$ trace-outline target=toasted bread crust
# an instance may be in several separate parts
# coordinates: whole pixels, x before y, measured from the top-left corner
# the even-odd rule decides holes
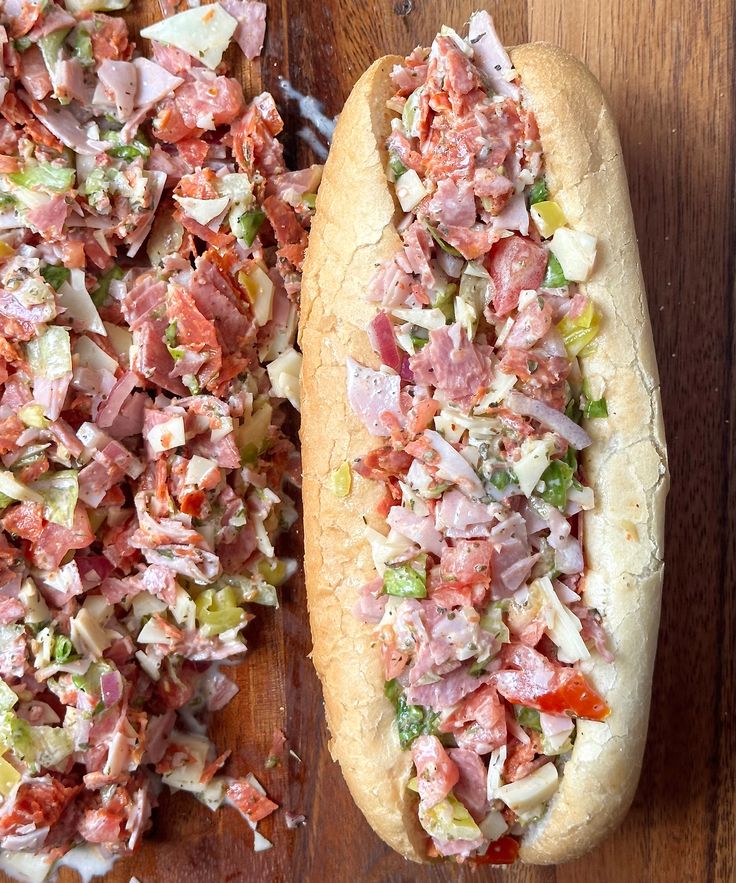
[[[606,722],[579,721],[577,739],[557,792],[542,820],[524,834],[521,853],[524,862],[559,863],[587,851],[623,818],[635,791],[645,741],[660,602],[665,498],[668,480],[657,370],[624,168],[615,124],[597,82],[582,64],[553,46],[535,43],[512,50],[511,57],[522,79],[525,97],[538,119],[550,189],[572,225],[598,237],[598,260],[586,290],[603,317],[597,350],[583,362],[585,376],[603,378],[610,416],[586,426],[594,442],[582,460],[597,506],[585,516],[586,602],[600,611],[616,661],[609,665],[596,656],[583,668],[613,710]],[[375,62],[357,83],[341,115],[319,193],[304,275],[300,340],[303,352],[302,403],[306,577],[316,668],[322,682],[333,757],[339,761],[352,796],[378,835],[410,860],[426,861],[426,838],[417,820],[415,798],[406,786],[411,773],[411,753],[400,750],[392,704],[384,697],[382,664],[370,630],[352,614],[360,587],[375,575],[370,548],[362,533],[382,493],[378,485],[354,475],[351,495],[339,499],[328,488],[332,470],[377,446],[347,403],[345,361],[348,355],[374,368],[379,365],[365,332],[376,308],[364,296],[376,267],[402,246],[394,225],[398,213],[385,176],[385,139],[391,127],[385,103],[393,92],[388,73],[399,58],[387,57]]]

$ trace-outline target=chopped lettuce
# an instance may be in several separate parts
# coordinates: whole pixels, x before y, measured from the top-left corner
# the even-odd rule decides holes
[[[419,126],[420,116],[419,109],[420,99],[424,88],[423,86],[418,88],[407,98],[402,111],[402,125],[407,136],[416,138],[419,134]]]
[[[71,345],[69,331],[57,326],[49,326],[43,335],[30,341],[26,346],[26,350],[28,361],[34,376],[49,380],[57,379],[72,371]]]
[[[69,528],[73,527],[75,509],[78,498],[78,474],[76,470],[71,469],[57,472],[46,476],[35,483],[33,489],[44,498],[44,517],[49,521]]]
[[[40,429],[44,429],[49,426],[51,421],[44,416],[44,411],[41,405],[32,402],[19,409],[18,414],[19,419],[27,426]]]
[[[46,265],[40,268],[40,274],[46,281],[50,285],[57,291],[63,283],[68,282],[70,278],[71,272],[68,268],[58,265]]]
[[[545,576],[535,580],[530,587],[530,594],[537,591],[543,600],[545,617],[547,624],[546,632],[558,648],[558,659],[562,662],[573,663],[590,658],[590,653],[581,635],[582,625],[579,619],[559,598],[555,591],[550,578]]]
[[[69,32],[70,28],[57,28],[49,33],[45,34],[38,39],[38,43],[41,53],[52,83],[56,84],[56,73],[57,67],[60,57],[62,46]],[[67,99],[61,103],[69,103]]]
[[[94,56],[92,42],[89,32],[79,24],[72,32],[68,41],[72,48],[75,56],[83,66],[88,67],[94,65]]]
[[[0,494],[14,500],[32,502],[42,502],[43,500],[40,494],[17,479],[10,470],[0,470]]]
[[[68,758],[74,749],[71,733],[63,727],[39,726],[32,726],[30,729],[36,765],[41,768],[55,768]]]
[[[518,722],[521,726],[541,732],[540,713],[537,709],[519,705],[514,705],[514,714]]]
[[[58,193],[66,193],[74,186],[75,168],[53,166],[51,163],[42,162],[35,164],[29,164],[21,171],[9,174],[8,177],[14,185],[36,191],[40,189]]]
[[[73,752],[73,745],[71,737],[63,727],[31,726],[29,722],[17,716],[9,707],[0,716],[0,742],[18,758],[27,764],[31,773],[36,773],[43,768],[56,768]]]
[[[540,479],[549,465],[551,454],[554,448],[554,441],[547,435],[540,439],[531,438],[525,439],[520,448],[521,457],[514,463],[514,471],[521,489],[525,496],[530,497]]]
[[[426,228],[434,240],[441,249],[451,255],[457,257],[462,257],[461,253],[454,247],[445,241],[438,230],[430,224],[425,224]]]
[[[97,286],[91,294],[91,298],[94,305],[98,308],[102,306],[108,298],[110,283],[114,280],[121,280],[124,274],[121,266],[115,265],[108,270],[99,278]]]
[[[18,700],[18,695],[7,684],[1,677],[0,680],[0,713],[5,713],[11,710],[16,704]]]
[[[510,640],[510,633],[508,627],[504,622],[503,615],[508,605],[508,601],[495,601],[490,603],[480,620],[479,624],[482,629],[493,635],[502,643],[508,643]]]

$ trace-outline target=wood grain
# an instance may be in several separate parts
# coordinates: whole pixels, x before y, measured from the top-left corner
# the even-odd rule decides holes
[[[250,830],[232,810],[212,815],[184,795],[162,800],[154,832],[139,855],[118,864],[110,880],[126,883],[133,873],[144,883],[219,883],[223,881],[418,883],[478,879],[516,883],[622,883],[630,881],[730,881],[735,879],[736,741],[734,734],[734,590],[736,586],[735,441],[733,245],[736,220],[734,205],[734,0],[668,0],[497,0],[488,4],[505,43],[551,40],[584,59],[600,79],[618,119],[629,178],[660,367],[671,465],[664,600],[649,740],[641,784],[632,811],[619,831],[590,855],[567,866],[472,873],[464,869],[410,867],[377,840],[355,808],[328,751],[317,682],[307,658],[309,640],[302,584],[295,579],[277,613],[261,612],[250,630],[251,655],[238,672],[241,693],[214,723],[217,745],[234,748],[233,773],[253,769],[283,806],[308,814],[307,828],[287,832],[282,814],[262,827],[277,847],[266,854],[252,854]],[[285,101],[279,77],[320,100],[329,116],[337,114],[353,83],[374,57],[428,43],[443,22],[460,28],[477,4],[469,0],[270,0],[266,49],[261,61],[237,67],[249,95],[268,87],[285,112],[287,153],[292,163],[312,162],[295,101]],[[282,726],[302,760],[268,772],[262,769],[274,726]],[[138,25],[157,16],[152,0],[134,0],[132,18]],[[289,542],[298,550],[298,533]]]

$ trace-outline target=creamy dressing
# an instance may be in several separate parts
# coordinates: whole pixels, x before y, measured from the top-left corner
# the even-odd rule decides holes
[[[0,850],[0,870],[11,879],[26,883],[42,883],[47,877],[53,866],[53,862],[44,857],[27,852],[10,852],[6,850]]]
[[[81,883],[88,883],[95,878],[105,876],[113,867],[116,857],[104,852],[98,845],[84,844],[72,849],[59,861],[55,863],[46,856],[25,852],[12,852],[0,849],[0,870],[9,877],[22,883],[41,883],[49,879],[54,880],[62,867],[66,867],[77,872]]]
[[[312,128],[308,124],[298,130],[297,134],[314,152],[321,159],[325,159],[334,133],[337,117],[329,118],[324,112],[322,103],[312,96],[304,94],[298,90],[284,77],[279,77],[278,82],[284,97],[297,103],[299,115],[310,123]],[[323,144],[319,136],[326,142]]]
[[[112,869],[117,857],[103,851],[99,846],[91,844],[83,844],[72,849],[59,861],[54,869],[55,872],[62,867],[66,867],[76,871],[79,875],[81,883],[87,883],[97,877],[103,877]]]

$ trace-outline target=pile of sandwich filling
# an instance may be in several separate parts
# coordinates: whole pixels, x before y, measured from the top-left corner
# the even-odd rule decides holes
[[[136,54],[123,19],[95,11],[126,6],[121,0],[5,1],[0,14],[0,603],[0,856],[4,868],[28,870],[35,855],[34,880],[76,844],[98,844],[105,853],[124,854],[137,849],[162,785],[191,792],[213,810],[228,801],[253,825],[276,807],[252,775],[234,781],[221,773],[227,758],[206,736],[207,715],[225,706],[239,689],[221,666],[241,659],[247,648],[242,634],[254,604],[276,606],[276,588],[296,566],[275,554],[274,539],[297,518],[285,483],[299,484],[299,456],[282,429],[290,404],[298,405],[299,354],[293,349],[302,263],[321,167],[288,173],[277,137],[283,122],[267,92],[246,103],[240,83],[227,75],[221,56],[233,38],[249,58],[261,51],[266,5],[238,0],[187,9],[143,30],[149,55]],[[257,849],[270,845],[257,834]]]
[[[416,49],[391,75],[397,91],[388,103],[395,116],[388,142],[388,176],[404,214],[398,226],[403,246],[377,273],[368,296],[380,307],[367,332],[382,365],[377,371],[349,359],[346,382],[351,407],[380,445],[335,475],[336,492],[345,493],[351,470],[386,487],[379,511],[389,531],[367,530],[378,575],[362,591],[356,614],[374,626],[402,748],[411,751],[416,773],[408,787],[418,793],[418,819],[431,839],[429,854],[496,863],[515,860],[523,827],[540,818],[558,786],[559,772],[575,741],[577,718],[603,720],[609,710],[579,669],[594,653],[611,660],[599,615],[582,601],[585,562],[581,544],[582,512],[595,506],[577,457],[592,442],[580,421],[608,416],[605,397],[582,379],[579,360],[594,348],[600,319],[582,287],[595,263],[596,239],[568,226],[562,207],[547,192],[538,130],[516,74],[485,13],[473,15],[467,40],[445,27],[428,50]]]

